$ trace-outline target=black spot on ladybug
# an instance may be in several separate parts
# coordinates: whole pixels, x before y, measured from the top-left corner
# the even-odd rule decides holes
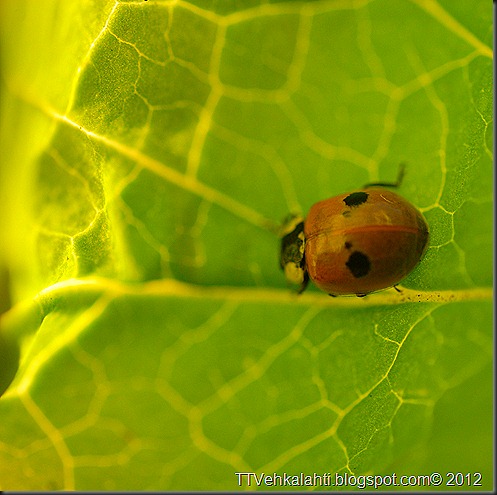
[[[348,207],[356,207],[366,202],[368,198],[368,193],[364,192],[354,192],[347,196],[343,201]]]
[[[350,256],[346,264],[347,267],[355,278],[360,278],[366,276],[369,272],[371,268],[371,264],[369,259],[366,255],[358,251],[354,251]]]
[[[348,250],[350,250],[352,248],[352,244],[351,243],[347,241],[346,243],[345,241],[344,247]]]

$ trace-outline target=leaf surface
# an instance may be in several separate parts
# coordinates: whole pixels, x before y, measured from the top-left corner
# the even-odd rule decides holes
[[[1,316],[0,337],[0,488],[7,490],[237,490],[293,487],[268,485],[275,474],[299,476],[306,489],[305,475],[388,475],[443,475],[443,483],[430,489],[450,489],[450,472],[470,473],[461,489],[492,489],[492,429],[492,13],[490,5],[465,1],[257,2],[178,1],[26,2],[7,1],[0,6],[2,63],[1,148],[1,263],[9,275],[12,309]],[[430,227],[430,246],[423,261],[402,283],[400,295],[393,289],[363,298],[330,298],[313,288],[299,298],[289,292],[278,266],[278,227],[289,212],[305,213],[314,202],[371,182],[394,180],[401,162],[408,171],[399,191],[423,212]],[[270,475],[265,483],[238,472]]]

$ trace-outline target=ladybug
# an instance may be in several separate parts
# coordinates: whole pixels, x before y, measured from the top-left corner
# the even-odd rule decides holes
[[[383,187],[399,185],[378,183],[367,186],[363,189],[346,193],[318,202],[312,206],[306,219],[294,217],[286,224],[281,243],[280,263],[288,283],[299,286],[299,293],[304,292],[310,278],[319,289],[333,296],[342,295],[364,296],[372,292],[395,286],[413,270],[425,253],[429,238],[428,226],[420,212],[404,198]]]

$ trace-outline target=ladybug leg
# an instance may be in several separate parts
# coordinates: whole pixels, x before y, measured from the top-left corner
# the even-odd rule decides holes
[[[400,163],[397,178],[395,182],[385,182],[369,183],[364,186],[364,188],[375,187],[389,187],[396,188],[400,187],[404,177],[406,164],[404,163]]]
[[[361,293],[363,294],[356,294],[356,296],[360,298],[365,297],[368,295],[365,293]]]
[[[334,297],[339,297],[337,295],[333,294],[328,294],[329,296]]]
[[[402,293],[402,290],[399,289],[397,285],[394,285],[393,287],[398,293]]]
[[[298,293],[299,294],[300,294],[305,291],[308,285],[309,281],[309,277],[306,269],[304,272],[304,277],[302,283],[299,288]]]

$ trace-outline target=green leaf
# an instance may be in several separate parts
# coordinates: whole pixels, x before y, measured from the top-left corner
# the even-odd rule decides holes
[[[1,85],[0,260],[7,310],[0,325],[0,490],[136,490],[353,489],[380,479],[363,477],[442,474],[442,483],[429,489],[491,490],[493,486],[492,349],[492,209],[492,9],[490,3],[465,0],[386,0],[347,2],[180,1],[24,2],[5,0],[0,7]],[[399,191],[423,212],[430,227],[430,246],[422,262],[401,284],[401,294],[392,289],[362,298],[330,298],[312,287],[300,297],[289,292],[278,264],[278,227],[289,212],[305,213],[313,203],[370,182],[394,180],[400,163],[408,170]],[[348,475],[348,486],[312,485],[310,481],[334,484]]]

